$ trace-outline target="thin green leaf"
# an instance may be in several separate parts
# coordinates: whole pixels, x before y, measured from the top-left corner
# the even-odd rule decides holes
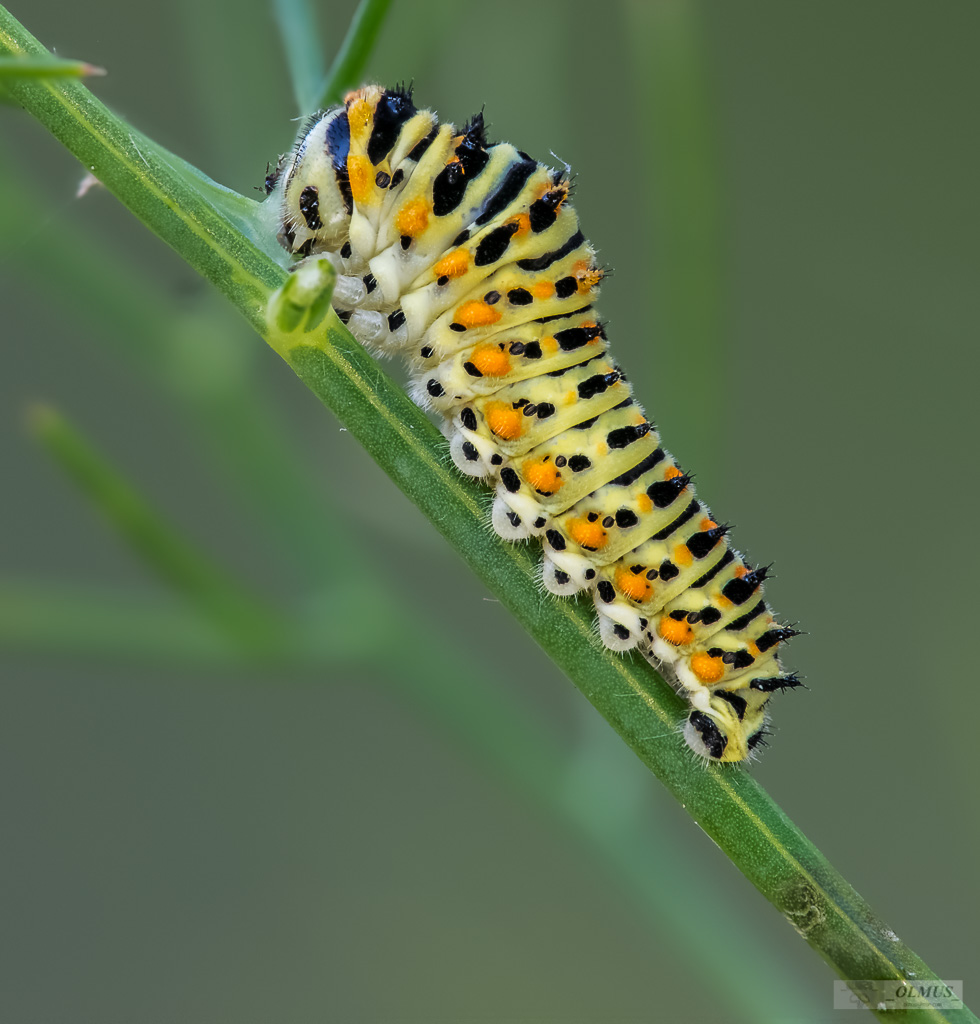
[[[592,637],[592,610],[584,602],[554,601],[536,586],[537,555],[526,548],[505,545],[484,528],[485,493],[475,484],[460,478],[445,462],[441,435],[329,312],[317,330],[303,330],[319,317],[316,289],[310,289],[308,313],[288,333],[276,324],[279,300],[267,320],[269,292],[284,283],[285,273],[232,228],[226,219],[162,162],[145,165],[133,152],[130,130],[80,86],[41,81],[14,85],[15,97],[85,163],[97,160],[101,177],[123,202],[226,294],[318,397],[331,408],[405,493],[430,517],[466,560],[709,835],[809,943],[846,979],[936,979],[936,975],[874,915],[873,911],[743,769],[696,763],[675,732],[684,704],[649,666],[595,647]],[[0,7],[0,52],[43,52],[43,47]],[[977,1020],[967,1011],[932,1010],[916,1015],[922,1020]],[[290,301],[301,298],[292,287]]]
[[[624,7],[631,30],[637,116],[643,120],[643,164],[650,169],[652,187],[643,191],[645,211],[650,220],[648,237],[656,240],[652,305],[660,319],[657,334],[673,340],[658,352],[659,373],[672,380],[698,380],[699,401],[695,404],[668,392],[661,397],[660,418],[673,426],[672,435],[685,438],[685,462],[698,465],[704,477],[716,466],[724,432],[726,365],[723,314],[724,295],[723,262],[722,192],[717,176],[714,111],[705,58],[699,3],[694,0],[674,0],[670,4],[632,0]]]
[[[104,69],[83,61],[59,59],[60,58],[39,56],[40,57],[0,57],[0,80],[17,77],[40,78],[55,78],[60,77],[77,78],[97,76],[103,76],[107,73]]]
[[[115,589],[28,580],[0,580],[0,649],[68,658],[76,663],[80,659],[148,665],[175,665],[192,669],[228,671],[240,676],[243,670],[255,669],[255,651],[251,641],[242,642],[242,635],[219,629],[194,604]],[[346,585],[317,596],[317,623],[295,618],[294,627],[282,635],[282,642],[266,652],[262,665],[278,684],[289,674],[296,678],[330,678],[325,668],[336,670],[341,663],[362,664],[377,652],[377,632],[370,616],[365,614],[366,595],[357,595]],[[325,619],[332,624],[328,631],[322,627]]]
[[[315,13],[309,0],[273,0],[273,9],[283,43],[298,112],[305,115],[316,109],[325,72],[325,65],[320,45]]]
[[[316,105],[304,112],[311,113],[318,108],[326,108],[340,101],[346,91],[359,85],[368,60],[391,4],[391,0],[361,0],[344,40],[318,92],[319,99]]]
[[[122,475],[61,415],[49,407],[38,406],[31,411],[30,426],[37,439],[108,521],[113,528],[153,572],[200,610],[213,623],[246,649],[259,654],[274,651],[281,641],[279,624],[271,610],[249,596],[242,585],[228,576],[166,522]]]
[[[43,653],[50,657],[65,658],[77,665],[84,658],[158,665],[174,665],[212,670],[230,666],[241,671],[243,658],[240,648],[203,618],[196,609],[174,600],[147,599],[144,595],[29,581],[0,581],[0,645],[5,651]]]

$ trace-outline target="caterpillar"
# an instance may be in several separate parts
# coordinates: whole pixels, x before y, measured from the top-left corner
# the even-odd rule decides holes
[[[356,338],[377,354],[402,353],[407,360],[413,400],[441,415],[452,459],[464,474],[485,479],[495,490],[490,522],[508,542],[538,536],[543,550],[541,578],[553,595],[592,594],[602,643],[616,652],[636,649],[671,678],[692,708],[681,730],[690,749],[705,759],[727,762],[747,760],[766,734],[771,694],[801,685],[797,675],[783,672],[777,650],[797,631],[778,624],[762,596],[767,567],[752,568],[727,542],[728,529],[713,518],[637,403],[627,378],[608,353],[605,327],[594,309],[603,272],[572,208],[568,168],[553,170],[508,143],[489,144],[481,113],[460,129],[415,106],[410,89],[369,86],[348,94],[343,105],[315,115],[265,184],[278,207],[279,242],[295,257],[327,256],[337,273],[332,304]]]

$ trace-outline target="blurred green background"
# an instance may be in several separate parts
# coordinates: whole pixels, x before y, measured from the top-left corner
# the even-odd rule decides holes
[[[74,199],[80,167],[24,113],[0,108],[0,306],[2,310],[0,576],[8,613],[18,593],[71,584],[82,603],[113,593],[154,608],[163,591],[27,437],[23,411],[38,398],[62,408],[192,537],[273,601],[317,603],[302,565],[291,564],[193,418],[130,357],[142,340],[100,311],[82,276],[66,286],[65,261],[97,274],[104,253],[147,281],[186,339],[173,373],[255,374],[263,404],[272,402],[319,497],[390,576],[395,596],[379,599],[378,624],[408,607],[427,628],[405,662],[445,649],[462,696],[476,674],[556,735],[565,817],[550,814],[398,681],[401,667],[348,655],[322,676],[289,679],[165,658],[114,657],[79,637],[48,649],[4,626],[0,726],[1,902],[0,1017],[42,1021],[742,1020],[832,1021],[832,974],[690,821],[285,366],[166,248],[100,189]],[[703,3],[396,3],[369,66],[376,81],[414,80],[416,101],[459,123],[484,106],[491,136],[572,165],[582,226],[614,273],[602,294],[614,349],[667,442],[752,560],[776,562],[771,603],[807,631],[788,656],[811,688],[775,699],[775,737],[753,774],[907,943],[974,1000],[978,944],[975,654],[977,557],[969,518],[976,503],[978,265],[977,4],[895,0]],[[270,8],[260,0],[181,0],[171,5],[33,0],[10,8],[51,49],[107,67],[94,91],[142,130],[231,187],[248,193],[293,138],[295,110]],[[344,37],[353,3],[318,5],[327,56]],[[637,839],[618,856],[582,840],[577,817],[602,830]],[[627,862],[673,896],[640,894]]]

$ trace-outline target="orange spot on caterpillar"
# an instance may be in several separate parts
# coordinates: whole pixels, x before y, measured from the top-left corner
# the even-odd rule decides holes
[[[535,298],[540,299],[547,299],[552,297],[555,292],[555,286],[552,281],[542,280],[532,286],[531,291]]]
[[[476,347],[471,354],[470,361],[484,376],[493,377],[504,377],[512,370],[509,355],[496,344],[488,343]]]
[[[645,493],[641,492],[640,494],[635,496],[634,503],[639,510],[644,513],[649,513],[653,507],[652,499]]]
[[[563,404],[570,406],[574,405],[578,400],[578,393],[574,390],[568,390],[563,397]]]
[[[602,279],[603,273],[600,269],[585,261],[579,261],[572,267],[572,276],[577,280],[578,284],[577,289],[579,294],[586,294],[596,287]]]
[[[558,343],[554,337],[550,336],[541,339],[540,345],[544,353],[551,355],[558,351]]]
[[[748,574],[749,570],[744,564],[740,564],[735,568],[734,573],[735,578],[742,578]]]
[[[362,95],[368,90],[360,90],[350,95],[354,102],[349,102],[347,113],[352,139],[358,139],[366,134],[368,126],[372,119],[373,110],[371,104]]]
[[[704,517],[700,523],[700,531],[707,531],[717,527],[717,523],[708,517]]]
[[[693,557],[689,549],[686,544],[680,544],[674,547],[673,558],[676,565],[688,567],[693,563]]]
[[[667,467],[664,472],[664,479],[669,480],[679,476],[683,475],[681,470],[675,465]]]
[[[649,580],[647,580],[644,573],[636,574],[624,567],[616,569],[615,578],[615,583],[618,590],[625,596],[637,602],[643,602],[647,600],[653,588]]]
[[[438,277],[456,278],[465,274],[469,266],[469,254],[464,248],[458,248],[441,259],[433,268],[434,274]],[[407,235],[408,232],[401,232]]]
[[[520,409],[514,409],[510,404],[502,402],[488,403],[484,411],[485,419],[488,426],[492,433],[506,440],[514,440],[521,436],[525,418]]]
[[[408,234],[410,239],[417,239],[429,224],[429,204],[420,197],[406,204],[399,210],[394,222],[399,234]]]
[[[724,676],[725,668],[720,658],[713,657],[704,652],[700,652],[691,658],[690,666],[693,672],[700,682],[706,685],[711,685],[720,681]]]
[[[427,201],[420,197],[405,204],[398,214],[395,223],[399,234],[413,238],[417,237],[427,228],[429,216],[429,205]]]
[[[753,641],[748,644],[748,649],[755,659],[759,656],[761,652],[756,643]]]
[[[522,473],[527,483],[536,491],[546,496],[553,495],[563,486],[564,482],[559,471],[552,462],[529,460],[522,465]]]
[[[578,518],[570,521],[567,525],[567,531],[569,535],[578,545],[587,550],[598,550],[605,546],[608,540],[608,533],[602,526],[599,520],[591,522],[586,518]]]
[[[510,219],[505,223],[512,224],[516,224],[517,227],[514,233],[514,237],[519,237],[527,233],[530,229],[530,218],[528,214],[524,213]]]
[[[347,167],[352,197],[356,203],[363,205],[368,202],[375,194],[374,177],[372,165],[366,156],[352,154],[347,157]],[[409,232],[401,232],[405,235]]]
[[[662,615],[658,625],[658,633],[665,641],[677,647],[693,639],[693,633],[688,623],[684,620],[678,621],[667,615]]]
[[[464,303],[456,310],[455,321],[467,328],[486,326],[492,325],[501,319],[502,314],[494,308],[481,300],[471,300]]]

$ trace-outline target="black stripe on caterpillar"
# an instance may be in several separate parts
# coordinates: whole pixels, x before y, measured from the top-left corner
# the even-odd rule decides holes
[[[594,308],[603,275],[571,204],[567,169],[553,170],[510,145],[487,143],[481,114],[459,130],[414,105],[409,91],[370,86],[349,94],[343,105],[315,116],[266,184],[280,208],[279,241],[294,255],[328,257],[338,274],[332,303],[357,339],[379,353],[403,352],[409,365],[412,398],[442,414],[453,460],[463,473],[493,484],[492,526],[503,539],[541,538],[543,584],[556,595],[591,592],[604,645],[619,652],[636,648],[675,682],[692,707],[682,732],[696,754],[719,761],[744,761],[766,734],[767,704],[773,692],[800,684],[780,667],[777,650],[795,631],[777,624],[762,595],[767,568],[751,568],[727,542],[727,527],[716,522],[637,404],[625,375],[609,356],[604,327]]]

